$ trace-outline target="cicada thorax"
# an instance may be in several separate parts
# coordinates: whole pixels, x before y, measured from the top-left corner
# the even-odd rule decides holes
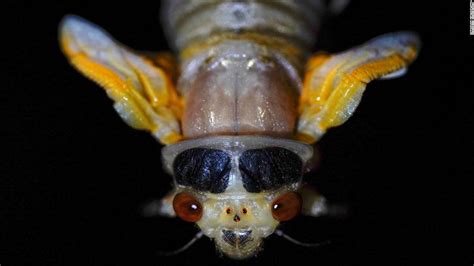
[[[188,140],[166,147],[163,151],[164,162],[168,171],[173,174],[176,188],[174,207],[176,214],[184,220],[195,222],[206,236],[214,239],[219,250],[234,258],[244,258],[255,254],[260,248],[262,239],[273,233],[279,222],[289,220],[299,213],[302,205],[298,192],[306,163],[313,154],[310,146],[293,140],[298,116],[298,101],[301,88],[304,63],[316,35],[311,32],[318,27],[318,4],[302,1],[168,1],[163,14],[170,39],[179,54],[180,64],[180,75],[176,88],[184,100],[184,110],[181,122],[182,136]]]
[[[186,140],[164,148],[163,155],[168,171],[174,175],[177,195],[174,210],[184,220],[196,222],[203,234],[215,240],[217,248],[232,258],[246,258],[258,252],[263,239],[273,233],[280,222],[288,221],[301,212],[315,216],[325,213],[324,197],[302,187],[302,176],[312,155],[311,146],[303,143],[313,143],[321,137],[328,128],[340,125],[350,117],[357,106],[368,82],[404,68],[415,58],[419,40],[415,34],[403,32],[380,37],[352,50],[334,55],[319,54],[309,59],[302,89],[303,70],[323,9],[317,4],[323,1],[169,1],[164,14],[170,39],[179,53],[181,73],[176,87],[184,100],[184,110],[181,122],[182,134]]]
[[[121,45],[99,27],[75,16],[67,16],[60,25],[60,37],[61,47],[71,63],[81,72],[104,88],[122,119],[134,128],[148,131],[166,146],[162,153],[166,169],[174,178],[174,190],[160,202],[159,212],[171,216],[176,215],[186,221],[197,223],[203,234],[215,240],[219,250],[234,258],[246,258],[258,252],[263,239],[274,232],[279,223],[293,218],[301,211],[314,217],[325,212],[324,198],[301,185],[302,176],[313,153],[310,145],[319,139],[328,129],[342,124],[351,116],[358,104],[368,82],[374,79],[400,76],[416,57],[420,42],[416,33],[401,32],[384,35],[351,50],[334,55],[317,54],[309,60],[302,91],[302,74],[306,56],[313,42],[319,19],[323,10],[322,0],[253,1],[200,1],[168,0],[163,13],[166,30],[180,57],[180,71],[175,92],[173,67],[166,57],[159,56],[156,64],[148,58]]]
[[[169,1],[164,10],[165,25],[170,38],[180,55],[181,76],[176,87],[184,99],[184,113],[182,119],[182,133],[185,138],[194,138],[212,135],[263,135],[290,138],[294,135],[297,119],[298,96],[301,89],[301,75],[305,58],[314,40],[314,30],[318,25],[318,2],[294,1]]]

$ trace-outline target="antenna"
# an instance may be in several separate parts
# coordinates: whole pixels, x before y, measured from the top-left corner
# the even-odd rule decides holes
[[[278,236],[282,237],[290,242],[300,246],[307,247],[318,247],[330,244],[330,241],[328,240],[322,242],[316,243],[307,243],[299,241],[293,238],[286,234],[281,230],[276,230],[275,233]]]
[[[190,247],[203,236],[203,232],[201,231],[200,231],[187,243],[183,246],[175,250],[171,251],[157,251],[158,255],[163,256],[173,256],[178,254],[186,250]]]

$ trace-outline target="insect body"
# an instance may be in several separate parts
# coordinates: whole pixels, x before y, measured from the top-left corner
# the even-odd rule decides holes
[[[116,42],[100,28],[77,17],[67,16],[60,26],[61,46],[70,63],[82,73],[103,87],[114,103],[115,109],[126,123],[137,129],[147,130],[165,146],[162,152],[164,167],[174,178],[174,188],[161,202],[159,213],[169,216],[178,216],[183,220],[196,223],[203,234],[213,239],[220,251],[233,258],[246,258],[257,253],[264,238],[275,232],[280,222],[287,221],[301,213],[317,217],[325,212],[324,198],[311,189],[302,185],[302,177],[313,154],[312,145],[330,128],[342,124],[352,115],[360,100],[367,83],[374,79],[400,76],[415,58],[419,47],[418,37],[414,33],[401,32],[384,35],[343,53],[331,55],[321,53],[311,56],[309,49],[315,40],[312,31],[318,27],[319,19],[324,10],[321,1],[170,1],[165,4],[163,18],[172,44],[178,53],[179,65],[175,65],[168,56],[160,53],[153,57],[136,52]]]

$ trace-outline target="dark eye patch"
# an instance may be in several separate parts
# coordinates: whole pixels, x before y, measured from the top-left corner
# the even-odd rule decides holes
[[[173,168],[175,177],[178,184],[186,186],[190,186],[201,191],[208,191],[212,193],[223,193],[227,187],[229,179],[229,175],[231,168],[231,160],[228,154],[220,150],[201,148],[193,148],[180,153],[175,159],[173,163]]]
[[[239,159],[239,167],[241,174],[244,188],[249,192],[259,192],[263,190],[273,189],[281,187],[282,185],[289,184],[296,182],[301,178],[303,165],[302,161],[298,155],[286,149],[277,147],[268,147],[268,148],[248,150],[242,153]]]

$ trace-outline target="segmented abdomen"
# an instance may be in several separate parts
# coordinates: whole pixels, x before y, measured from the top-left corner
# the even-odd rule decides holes
[[[170,40],[180,52],[191,44],[219,36],[225,33],[251,33],[262,36],[281,38],[290,43],[302,47],[309,47],[313,44],[316,34],[313,33],[319,28],[319,21],[325,6],[321,0],[278,0],[248,1],[198,0],[191,1],[181,0],[167,0],[163,6],[163,12],[162,16],[164,25]]]

